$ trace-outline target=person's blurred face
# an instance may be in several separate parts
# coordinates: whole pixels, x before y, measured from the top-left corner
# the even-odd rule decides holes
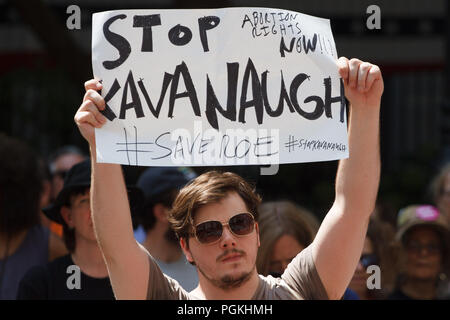
[[[84,159],[83,157],[77,154],[66,154],[59,157],[53,162],[52,167],[52,197],[54,200],[62,189],[64,184],[64,180],[65,176],[70,169],[76,164],[83,161]]]
[[[256,272],[256,261],[257,251],[260,243],[257,222],[253,230],[250,234],[239,236],[236,235],[231,232],[229,226],[223,226],[222,236],[219,240],[211,244],[200,243],[194,235],[189,238],[189,248],[182,243],[182,247],[187,257],[188,261],[195,262],[199,272],[200,281],[208,281],[217,287],[224,289],[230,289],[238,287],[251,278]],[[196,211],[194,219],[194,226],[207,221],[219,221],[222,223],[228,223],[230,218],[238,214],[248,212],[248,210],[242,198],[236,192],[230,192],[227,197],[216,203],[207,204],[201,207]]]
[[[268,273],[276,277],[281,276],[287,266],[297,254],[301,252],[305,247],[298,242],[293,236],[289,235],[282,235],[274,244],[270,258],[269,265],[269,271]]]
[[[90,203],[90,191],[86,191],[86,193],[78,195],[71,197],[70,203],[70,207],[65,207],[62,210],[62,214],[67,224],[70,228],[74,228],[77,241],[80,239],[86,240],[90,242],[96,241],[93,225],[91,218]]]
[[[366,296],[368,288],[367,287],[367,280],[370,275],[366,269],[371,264],[375,264],[376,260],[372,242],[369,237],[366,236],[362,253],[356,269],[354,274],[349,285],[349,288],[357,293],[362,300]]]
[[[439,197],[437,205],[442,214],[447,217],[447,218],[450,224],[450,172],[446,175],[443,186],[441,193],[442,192]]]
[[[440,239],[438,233],[430,227],[425,226],[421,226],[415,228],[408,232],[407,242],[405,243],[405,247],[407,254],[407,275],[411,278],[420,279],[422,280],[435,279],[441,270],[442,264],[442,249]]]

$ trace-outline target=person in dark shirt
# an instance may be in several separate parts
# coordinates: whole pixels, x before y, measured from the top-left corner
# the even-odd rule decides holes
[[[90,160],[86,160],[74,166],[68,173],[63,188],[59,193],[53,205],[42,209],[49,219],[63,225],[63,238],[69,254],[59,258],[46,265],[35,267],[29,270],[22,279],[19,285],[17,299],[22,300],[36,299],[53,300],[59,299],[66,300],[74,300],[78,299],[89,300],[110,300],[115,299],[102,253],[98,245],[91,218],[90,199],[90,182],[91,173]],[[139,190],[130,188],[130,199],[135,199]]]
[[[28,272],[20,282],[17,300],[113,300],[114,296],[108,276],[99,278],[87,275],[76,266],[70,255],[66,255],[55,260],[45,266],[34,267]]]
[[[63,241],[58,237],[50,232],[48,228],[42,225],[40,219],[41,200],[43,196],[44,178],[45,174],[43,165],[38,156],[28,144],[21,139],[9,136],[0,131],[0,272],[0,300],[12,300],[16,299],[19,282],[30,268],[40,265],[44,265],[58,257],[67,254]]]

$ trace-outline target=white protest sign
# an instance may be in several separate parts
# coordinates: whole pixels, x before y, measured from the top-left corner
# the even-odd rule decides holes
[[[93,14],[92,43],[92,58],[94,77],[102,80],[103,88],[101,93],[107,105],[105,114],[109,121],[100,129],[96,129],[97,161],[102,162],[150,166],[191,166],[296,163],[342,159],[348,156],[344,90],[336,65],[337,55],[329,20],[286,10],[262,8],[229,8],[225,9],[169,10],[120,10]]]

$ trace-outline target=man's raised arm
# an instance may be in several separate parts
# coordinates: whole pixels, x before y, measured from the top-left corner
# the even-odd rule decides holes
[[[375,208],[380,176],[379,129],[380,103],[384,87],[380,69],[375,65],[355,59],[339,58],[338,63],[339,71],[344,83],[346,96],[350,103],[349,132],[349,158],[340,161],[337,173],[335,202],[323,221],[312,246],[312,251],[316,268],[330,299],[337,299],[341,298],[353,275],[362,251],[370,215]]]
[[[96,149],[94,128],[101,128],[107,119],[98,111],[104,109],[105,105],[104,100],[97,91],[101,89],[101,84],[96,80],[91,80],[85,83],[86,92],[83,101],[74,118],[82,135],[89,143],[91,154],[92,169],[91,190],[91,214],[97,239],[105,260],[116,299],[145,299],[146,297],[149,274],[149,265],[148,258],[143,248],[138,245],[134,238],[129,204],[122,170],[119,164],[96,163]]]

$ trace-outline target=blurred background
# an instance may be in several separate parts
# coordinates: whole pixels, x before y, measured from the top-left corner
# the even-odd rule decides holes
[[[73,121],[73,117],[84,95],[83,83],[92,77],[90,55],[92,14],[101,11],[119,9],[134,9],[213,8],[245,6],[281,8],[330,19],[339,56],[356,57],[380,65],[385,83],[381,121],[382,174],[378,203],[385,218],[394,222],[398,210],[408,204],[430,202],[427,187],[440,166],[450,160],[449,43],[450,39],[449,6],[447,0],[371,0],[259,1],[219,0],[215,1],[143,0],[109,1],[103,0],[0,0],[0,132],[23,139],[44,159],[62,145],[73,144],[88,152],[87,144],[80,135]],[[321,219],[331,206],[334,198],[334,183],[337,161],[316,163],[281,165],[278,175],[261,177],[259,167],[227,167],[254,182],[265,200],[288,198],[310,209]],[[68,30],[66,23],[69,16],[66,9],[75,3],[81,10],[81,29]],[[365,25],[370,14],[365,11],[371,5],[377,5],[381,11],[381,28],[371,30]],[[144,168],[126,167],[126,177],[132,183]],[[199,173],[206,171],[205,167],[193,168]]]

